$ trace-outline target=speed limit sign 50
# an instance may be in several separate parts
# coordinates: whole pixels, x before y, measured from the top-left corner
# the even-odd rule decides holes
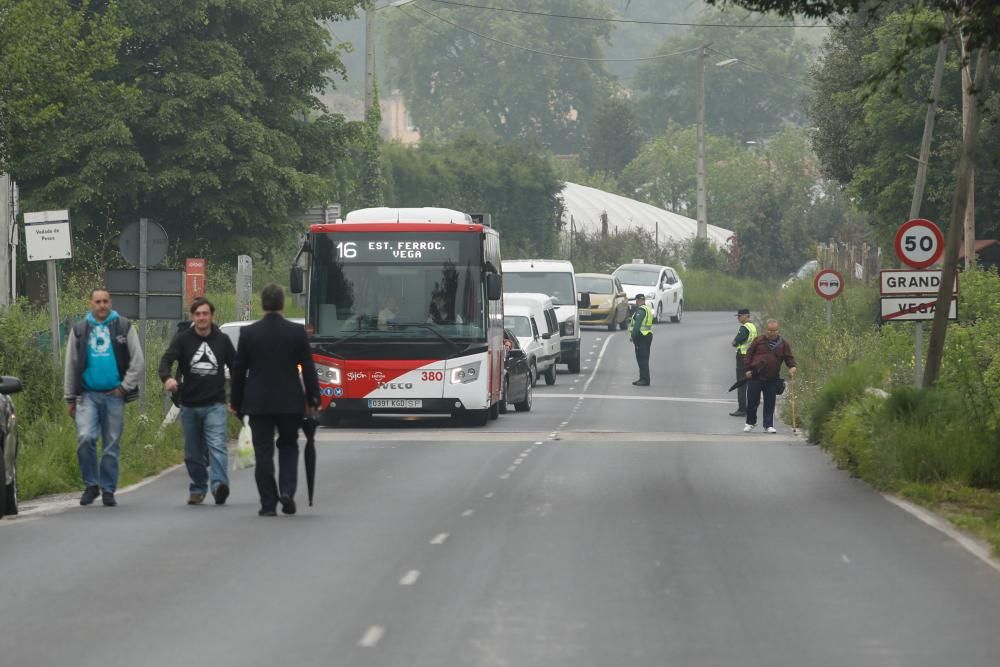
[[[944,237],[939,227],[934,223],[925,219],[912,219],[901,225],[896,234],[894,244],[897,257],[905,264],[913,268],[922,269],[932,265],[940,259],[944,249]]]

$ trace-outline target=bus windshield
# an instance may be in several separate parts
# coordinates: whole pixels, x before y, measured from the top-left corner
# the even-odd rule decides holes
[[[313,324],[315,337],[360,340],[427,340],[443,338],[467,342],[485,340],[483,273],[479,238],[476,234],[388,232],[384,233],[324,233],[314,235],[309,297],[309,320]]]

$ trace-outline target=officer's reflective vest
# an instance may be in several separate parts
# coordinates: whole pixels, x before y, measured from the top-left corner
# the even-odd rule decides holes
[[[652,309],[648,304],[644,304],[641,309],[644,313],[643,319],[640,326],[640,333],[643,335],[651,335],[653,331],[653,327],[654,317]]]
[[[745,341],[737,347],[738,353],[745,356],[747,354],[750,344],[757,338],[757,331],[755,325],[749,321],[742,325],[742,326],[746,327],[749,335],[746,341]]]

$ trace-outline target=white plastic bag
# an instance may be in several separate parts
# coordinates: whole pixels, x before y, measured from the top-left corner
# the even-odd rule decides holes
[[[251,467],[255,465],[255,455],[252,442],[252,436],[248,416],[244,416],[243,423],[237,438],[237,448],[235,466],[237,470]]]

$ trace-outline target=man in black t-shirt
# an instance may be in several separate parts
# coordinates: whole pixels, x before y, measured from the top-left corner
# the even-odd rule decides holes
[[[230,493],[228,474],[227,429],[228,414],[225,385],[225,368],[232,370],[235,359],[235,350],[231,341],[213,322],[215,309],[213,304],[202,296],[192,302],[190,309],[193,325],[175,335],[160,362],[159,375],[166,391],[178,393],[185,444],[185,462],[190,478],[188,505],[201,505],[210,489],[217,505],[224,504]],[[171,375],[172,366],[176,361],[178,366],[177,379]]]

